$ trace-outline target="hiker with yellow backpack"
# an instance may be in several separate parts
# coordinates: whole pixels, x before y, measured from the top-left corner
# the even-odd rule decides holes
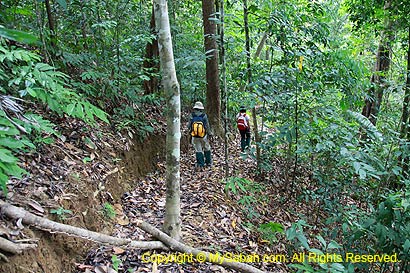
[[[211,149],[208,136],[212,135],[210,128],[208,119],[207,115],[203,112],[204,108],[202,102],[198,101],[193,105],[193,112],[191,113],[190,120],[188,126],[189,131],[192,139],[191,142],[195,150],[196,160],[196,167],[202,168],[205,166],[210,167],[212,166]]]

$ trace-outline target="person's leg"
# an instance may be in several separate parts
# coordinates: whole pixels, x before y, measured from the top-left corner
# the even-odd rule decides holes
[[[203,167],[204,165],[204,157],[202,145],[202,140],[201,138],[193,137],[192,139],[192,143],[194,147],[196,155],[196,166],[199,167]]]
[[[246,132],[247,131],[241,130],[239,130],[241,138],[241,151],[244,152],[246,144],[245,136]]]
[[[205,162],[206,166],[212,166],[211,148],[208,137],[206,136],[201,140],[203,140],[204,148]]]
[[[245,134],[246,137],[245,142],[245,148],[249,148],[250,146],[251,134],[249,129],[248,129]]]

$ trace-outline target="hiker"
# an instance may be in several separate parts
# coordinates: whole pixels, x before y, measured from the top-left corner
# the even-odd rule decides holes
[[[246,114],[246,110],[245,106],[241,106],[239,112],[236,117],[238,130],[239,130],[241,138],[241,152],[245,152],[245,149],[249,148],[250,144],[251,135],[250,130],[250,117]]]
[[[204,109],[202,102],[196,101],[193,107],[193,112],[191,113],[190,120],[188,126],[189,131],[192,138],[191,142],[194,147],[196,155],[196,167],[203,168],[204,166],[211,167],[212,165],[211,152],[211,148],[208,137],[212,135],[209,124],[207,116],[203,111]]]

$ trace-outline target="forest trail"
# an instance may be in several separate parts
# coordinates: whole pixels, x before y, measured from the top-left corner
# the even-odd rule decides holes
[[[148,137],[142,141],[133,141],[107,127],[91,128],[74,119],[69,119],[59,124],[64,140],[55,138],[53,145],[43,145],[39,150],[23,157],[22,161],[32,175],[23,180],[14,179],[9,185],[11,194],[8,200],[13,204],[24,208],[40,216],[75,226],[133,240],[151,240],[148,234],[130,224],[134,220],[143,220],[161,229],[164,219],[166,194],[164,148],[163,138]],[[273,170],[261,177],[255,175],[256,163],[252,156],[241,156],[239,145],[239,134],[235,134],[235,138],[229,142],[229,180],[225,181],[225,162],[223,141],[215,138],[211,140],[213,167],[197,172],[194,167],[195,155],[193,147],[182,140],[181,151],[181,199],[182,239],[187,245],[213,253],[244,255],[286,254],[284,233],[275,234],[276,240],[270,243],[258,230],[261,224],[273,222],[287,228],[298,219],[298,213],[307,213],[308,208],[303,207],[294,200],[285,204],[282,199],[290,194],[288,184],[282,177],[284,168],[280,160],[272,161]],[[159,265],[157,271],[152,263],[143,263],[142,256],[146,251],[108,246],[100,246],[88,241],[63,235],[53,235],[33,229],[34,233],[21,230],[16,223],[2,220],[1,226],[11,230],[18,230],[15,238],[38,240],[41,251],[31,251],[24,255],[14,255],[9,263],[0,264],[0,272],[27,272],[19,269],[32,267],[34,272],[62,272],[107,272],[102,267],[113,267],[113,258],[118,266],[118,272],[234,272],[214,264],[193,262],[184,264],[172,263]],[[267,272],[290,272],[284,263],[260,263],[252,263],[252,265]],[[155,108],[145,111],[160,124],[155,134],[164,136],[165,121]],[[106,204],[111,204],[116,213],[113,219],[107,217]],[[226,184],[234,185],[233,181],[242,182],[242,189],[237,184],[234,190],[225,191]]]
[[[262,239],[254,229],[259,223],[276,222],[286,226],[289,221],[289,214],[279,209],[273,214],[267,212],[272,211],[273,203],[268,200],[252,203],[252,209],[239,201],[244,194],[226,194],[224,190],[225,163],[223,143],[215,138],[211,140],[213,163],[212,168],[207,168],[202,171],[196,171],[194,167],[195,158],[193,147],[186,153],[181,152],[181,198],[182,238],[183,242],[193,247],[213,253],[219,252],[223,254],[229,253],[245,255],[255,253],[259,255],[285,253],[285,244],[278,241],[273,245]],[[164,218],[165,208],[165,162],[160,162],[155,172],[135,181],[135,189],[131,192],[126,193],[122,199],[122,207],[125,215],[132,223],[132,219],[141,219],[161,229]],[[90,251],[83,265],[110,264],[113,255],[117,255],[120,262],[119,272],[139,268],[134,272],[236,272],[214,264],[206,263],[199,264],[195,262],[182,264],[172,263],[158,265],[158,271],[155,271],[156,265],[142,262],[142,255],[147,251],[133,250],[124,251],[118,248],[106,247],[101,248]],[[230,177],[238,177],[252,180],[256,164],[255,160],[250,156],[243,156],[240,152],[238,135],[235,140],[229,143],[229,167]],[[114,235],[138,239],[150,239],[144,232],[130,225],[116,224]],[[255,263],[254,266],[267,272],[287,272],[284,263]],[[264,192],[274,200],[277,195],[276,188],[265,185]]]

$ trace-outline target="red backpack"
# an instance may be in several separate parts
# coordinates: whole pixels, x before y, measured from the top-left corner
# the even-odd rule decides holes
[[[240,113],[237,119],[237,128],[242,131],[243,130],[249,129],[248,128],[248,124],[246,118],[246,113],[242,114],[243,113]]]

